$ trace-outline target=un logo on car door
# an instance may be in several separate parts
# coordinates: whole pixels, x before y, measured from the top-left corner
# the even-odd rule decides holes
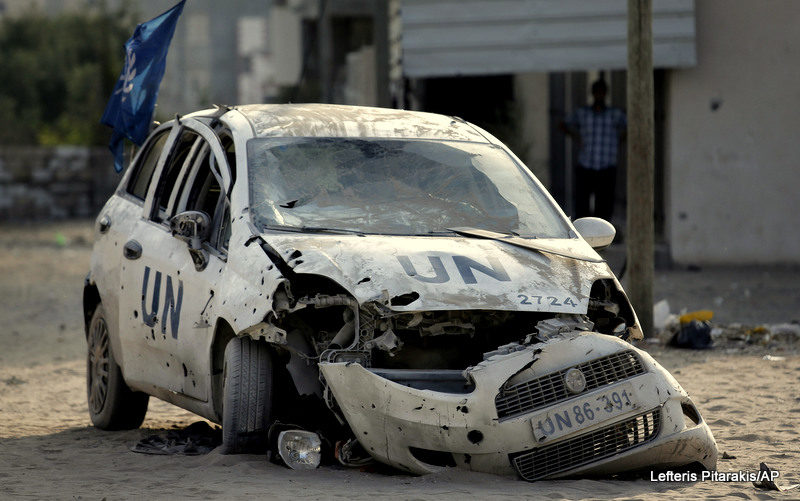
[[[167,275],[165,289],[161,321],[161,334],[166,334],[168,316],[171,329],[171,335],[173,339],[177,339],[179,326],[183,294],[183,284],[181,280],[177,280],[178,284],[177,296],[174,291],[172,276]],[[154,327],[158,322],[158,315],[160,303],[162,272],[156,270],[153,286],[151,308],[150,312],[147,311],[147,306],[146,301],[151,270],[147,265],[144,270],[141,300],[142,321],[149,327]]]

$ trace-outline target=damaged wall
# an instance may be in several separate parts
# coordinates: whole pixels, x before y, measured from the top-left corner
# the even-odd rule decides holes
[[[796,103],[799,97],[800,67],[796,63],[800,55],[800,33],[795,26],[800,13],[800,3],[784,0],[762,2],[706,0],[696,5],[698,64],[695,68],[671,71],[669,75],[668,150],[668,232],[674,260],[680,263],[800,263],[800,235],[796,230],[800,225],[796,188],[800,182],[798,164]]]
[[[105,147],[96,148],[63,146],[59,147],[0,147],[0,221],[23,221],[88,217],[94,217],[117,186],[121,176],[113,171],[111,155]]]

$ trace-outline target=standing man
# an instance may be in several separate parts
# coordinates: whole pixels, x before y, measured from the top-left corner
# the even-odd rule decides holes
[[[561,129],[577,141],[579,150],[576,171],[576,217],[595,216],[610,221],[613,214],[619,141],[625,136],[627,124],[625,113],[621,109],[606,106],[607,85],[602,78],[593,83],[591,87],[593,102],[590,106],[584,106],[575,111],[566,122],[561,124]],[[590,203],[591,194],[595,196],[593,211]]]

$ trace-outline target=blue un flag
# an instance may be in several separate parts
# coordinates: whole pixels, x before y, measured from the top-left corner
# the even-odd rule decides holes
[[[148,134],[161,80],[165,70],[167,53],[179,17],[186,1],[182,1],[158,17],[137,26],[133,35],[125,44],[126,58],[124,67],[100,121],[114,129],[109,147],[115,158],[115,169],[118,173],[123,167],[123,140],[125,136],[139,146],[143,143]]]

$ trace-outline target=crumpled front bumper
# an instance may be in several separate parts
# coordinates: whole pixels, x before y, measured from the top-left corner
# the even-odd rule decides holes
[[[517,474],[528,480],[580,474],[609,474],[651,467],[672,467],[698,462],[710,470],[716,467],[717,449],[712,434],[687,395],[674,378],[647,354],[614,337],[595,333],[574,332],[509,354],[495,355],[465,372],[474,383],[474,390],[467,394],[449,393],[411,388],[382,377],[356,363],[321,363],[320,368],[341,410],[361,444],[377,460],[406,471],[421,474],[439,471],[442,458],[447,457],[459,467],[496,474]],[[499,417],[495,400],[502,386],[510,378],[517,380],[535,379],[622,351],[634,351],[643,368],[639,374],[567,397],[546,407]],[[531,418],[578,400],[610,392],[617,387],[634,390],[637,405],[609,418],[572,424],[556,437],[536,436]]]

